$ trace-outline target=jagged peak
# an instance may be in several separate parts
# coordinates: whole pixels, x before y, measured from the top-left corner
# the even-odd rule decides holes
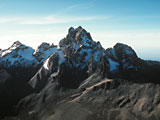
[[[128,47],[132,48],[126,44],[118,42],[118,43],[115,44],[114,47],[118,46],[119,47]]]
[[[79,30],[82,30],[83,29],[82,26],[80,26],[75,29]]]
[[[88,32],[82,27],[80,26],[76,28],[75,31],[78,32]]]
[[[111,67],[109,68],[117,68],[115,67],[116,66],[119,64],[120,66],[120,63],[122,68],[123,66],[123,69],[127,69],[134,68],[136,66],[135,63],[135,62],[139,61],[138,57],[135,51],[129,46],[125,44],[121,43],[117,43],[113,48],[110,48],[106,49],[106,56],[108,59]],[[113,65],[114,65],[116,65],[114,66]]]
[[[76,28],[71,27],[68,29],[68,33],[66,37],[59,42],[59,46],[61,47],[65,47],[69,45],[69,46],[73,46],[74,49],[75,45],[80,45],[80,44],[85,46],[86,45],[90,44],[88,43],[92,43],[94,42],[94,44],[96,43],[92,40],[92,38],[89,32],[88,32],[83,28],[80,26]]]
[[[72,27],[70,27],[68,31],[69,34],[75,31],[76,30]]]
[[[48,48],[58,47],[56,46],[52,43],[52,44],[45,42],[41,43],[38,47],[37,50],[43,48],[45,50],[50,49]]]
[[[116,49],[114,50],[120,53],[121,51],[121,53],[125,53],[127,55],[137,57],[136,52],[129,46],[125,44],[121,43],[118,43],[112,48]]]
[[[70,27],[68,30],[67,38],[68,37],[76,37],[78,35],[82,34],[83,32],[83,34],[88,32],[83,28],[80,26],[76,28]]]
[[[14,42],[11,46],[12,47],[18,47],[22,45],[24,45],[18,40]]]
[[[85,30],[85,29],[80,26],[79,27],[75,29],[76,33],[75,39],[77,40],[75,41],[81,42],[79,41],[86,40],[87,39],[92,40],[90,33]],[[87,37],[84,39],[82,38]]]
[[[23,50],[27,48],[29,48],[33,50],[34,50],[34,49],[21,43],[21,42],[17,40],[18,41],[16,41],[8,48],[0,51],[1,53],[0,52],[1,56],[0,54],[1,57],[7,56],[6,55],[11,53],[13,51]]]
[[[13,43],[14,44],[23,44],[18,40]]]
[[[85,30],[80,26],[76,28],[72,27],[71,26],[68,30],[68,34],[69,33],[76,31],[79,32],[83,30]]]
[[[103,48],[100,42],[99,41],[96,43],[98,48],[100,49],[104,49]]]
[[[52,42],[52,44],[44,42],[39,46],[38,47],[34,53],[33,54],[40,63],[44,61],[46,60],[44,59],[46,59],[51,55],[55,53],[58,49],[57,46],[55,46]]]

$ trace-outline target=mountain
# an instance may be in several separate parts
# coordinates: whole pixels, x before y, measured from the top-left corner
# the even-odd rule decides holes
[[[18,41],[17,41],[15,42],[14,42],[12,46],[7,49],[1,51],[0,56],[1,57],[0,62],[1,66],[7,67],[16,66],[25,66],[23,67],[27,66],[27,67],[31,66],[36,67],[38,64],[37,60],[32,54],[34,53],[34,49],[28,46],[26,46]]]
[[[50,55],[54,54],[57,50],[57,46],[52,45],[54,44],[51,45],[48,43],[43,42],[37,49],[33,54],[38,61],[40,63],[44,62]]]
[[[36,67],[40,64],[44,62],[47,58],[57,50],[57,46],[51,45],[47,43],[43,43],[38,47],[36,51],[32,48],[23,44],[19,41],[17,41],[13,43],[13,45],[7,49],[3,50],[0,51],[0,65],[6,67],[15,67],[19,66],[26,67]]]
[[[63,39],[59,42],[60,49],[54,54],[50,57],[50,58],[44,65],[42,69],[33,77],[29,83],[35,89],[40,89],[35,86],[44,86],[44,80],[46,84],[47,83],[48,77],[45,76],[49,76],[59,77],[58,80],[60,87],[69,88],[77,88],[82,81],[88,77],[91,73],[96,71],[98,64],[100,64],[102,59],[105,59],[105,49],[101,47],[103,46],[98,42],[93,41],[89,33],[86,31],[81,27],[79,27],[75,29],[71,27],[68,32],[68,35]],[[46,69],[47,63],[49,68],[50,69]],[[107,63],[106,66],[104,67],[107,67]],[[65,80],[67,79],[68,81]]]
[[[160,72],[160,62],[143,60],[137,56],[136,52],[129,46],[118,42],[113,48],[104,49],[100,42],[93,40],[89,32],[88,32],[80,26],[77,28],[69,27],[68,34],[59,42],[59,46],[50,45],[47,43],[43,43],[37,48],[36,52],[28,47],[26,51],[33,51],[28,53],[32,59],[25,58],[25,54],[21,55],[18,51],[22,51],[20,47],[13,49],[9,48],[11,52],[5,55],[1,52],[2,59],[6,56],[8,59],[16,53],[18,55],[14,58],[19,60],[19,63],[15,62],[9,66],[9,71],[8,69],[8,65],[2,63],[3,67],[0,73],[1,79],[1,83],[4,83],[3,81],[12,81],[11,87],[17,88],[17,85],[24,85],[28,86],[17,89],[23,93],[27,90],[27,94],[23,94],[15,103],[19,102],[14,109],[12,105],[8,106],[16,113],[14,117],[7,117],[3,120],[15,119],[20,120],[88,120],[128,120],[140,120],[144,119],[151,120],[160,120],[159,112],[160,114],[159,108],[160,104],[159,99],[159,92],[160,88],[159,84]],[[16,83],[17,79],[13,79],[13,75],[16,75],[19,67],[25,69],[27,65],[28,70],[34,70],[30,76],[30,78],[19,79]],[[3,84],[0,88],[4,89],[2,92],[5,96],[6,94],[5,88],[8,91],[7,87]],[[21,70],[21,75],[27,72],[22,70]],[[20,81],[25,81],[24,84],[20,83]],[[20,55],[24,59],[19,59]],[[10,71],[15,71],[12,75]],[[15,96],[19,91],[15,91]],[[14,70],[11,69],[13,65]],[[31,64],[31,63],[37,62],[31,65]],[[29,60],[31,60],[29,65]]]
[[[153,68],[152,70],[148,70],[152,68],[148,65],[148,61],[145,61],[139,58],[138,57],[135,51],[129,46],[121,43],[117,43],[113,48],[109,48],[105,50],[101,45],[100,42],[95,42],[91,37],[90,33],[89,33],[81,27],[79,27],[75,29],[71,27],[68,31],[68,33],[66,37],[59,42],[60,49],[56,53],[51,56],[40,70],[30,81],[29,84],[35,89],[41,90],[48,80],[48,78],[53,79],[53,78],[57,78],[58,83],[59,87],[68,88],[74,89],[79,87],[80,83],[86,79],[91,75],[95,73],[99,74],[99,76],[110,78],[121,78],[129,80],[136,82],[143,82],[147,81],[156,82],[160,80],[157,76],[157,72],[155,73],[151,72],[155,70],[157,68]],[[150,72],[153,74],[142,76],[142,74],[146,74],[146,72]],[[151,66],[157,65],[155,62],[151,62]],[[154,81],[148,78],[153,77]],[[41,86],[41,89],[36,87],[37,86]],[[49,66],[47,70],[45,66]],[[159,64],[158,67],[159,69]]]
[[[10,112],[11,107],[16,104],[20,99],[33,92],[33,90],[28,84],[28,82],[39,69],[43,64],[43,63],[50,55],[54,53],[57,48],[56,46],[47,44],[48,43],[43,43],[38,47],[36,51],[32,48],[21,43],[22,42],[16,41],[8,49],[2,50],[0,52],[0,78],[0,90],[1,90],[0,94],[0,98],[4,98],[0,100],[0,114],[4,114],[9,110]]]

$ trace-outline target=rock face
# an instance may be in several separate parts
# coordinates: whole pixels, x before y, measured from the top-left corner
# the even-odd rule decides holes
[[[62,40],[61,40],[59,44],[61,48],[64,48],[64,54],[68,57],[69,57],[74,67],[81,69],[85,69],[87,67],[87,63],[92,56],[93,58],[93,60],[99,62],[101,58],[104,54],[104,48],[102,48],[101,44],[98,42],[93,41],[89,33],[81,27],[79,27],[75,29],[74,28],[70,28],[67,37]]]
[[[81,27],[79,27],[75,29],[71,27],[68,32],[68,35],[64,39],[60,41],[59,46],[64,50],[64,54],[66,57],[66,62],[64,66],[62,66],[66,69],[62,68],[62,72],[60,69],[60,74],[63,76],[70,77],[71,75],[71,78],[67,78],[71,81],[69,82],[63,79],[66,77],[61,77],[59,78],[63,78],[59,80],[63,83],[64,81],[66,85],[67,82],[69,86],[70,85],[74,83],[76,84],[72,87],[69,87],[65,86],[68,88],[77,88],[79,84],[91,74],[95,72],[98,68],[96,67],[102,62],[100,62],[105,56],[105,52],[104,48],[102,48],[101,44],[98,42],[93,41],[93,40],[91,37],[90,33],[89,33]],[[68,70],[68,74],[67,72]],[[106,65],[107,67],[107,64]]]
[[[35,56],[39,63],[40,62],[41,63],[45,61],[50,55],[54,54],[57,50],[57,46],[52,45],[54,44],[51,45],[47,43],[46,44],[45,42],[41,44],[37,49],[33,55]]]
[[[110,48],[106,50],[106,54],[109,59],[109,61],[112,66],[110,68],[111,73],[113,70],[113,72],[117,70],[117,71],[121,69],[123,69],[123,70],[136,68],[137,64],[136,60],[137,61],[138,60],[139,62],[139,59],[136,54],[134,50],[130,47],[124,44],[118,43],[112,48]],[[114,64],[111,64],[112,63]]]
[[[104,64],[106,68],[110,66],[105,56],[105,49],[101,46],[100,42],[97,42],[93,41],[89,33],[81,27],[79,27],[75,29],[71,27],[68,32],[67,36],[59,42],[60,49],[45,63],[44,67],[44,69],[47,63],[48,63],[48,72],[49,76],[51,79],[56,78],[59,84],[59,87],[68,88],[77,88],[81,82],[85,79],[91,74],[100,69],[98,68],[103,66],[99,64]],[[35,83],[40,84],[39,79],[38,80],[36,75],[29,83]],[[39,73],[41,77],[43,73],[43,69],[42,68]],[[57,76],[53,75],[53,74],[57,73]],[[31,86],[37,86],[32,84],[31,84]],[[107,74],[107,68],[106,70],[105,74],[106,72]]]
[[[159,66],[159,62],[149,61],[145,61],[139,58],[138,57],[133,49],[129,46],[121,43],[117,43],[113,48],[110,48],[106,49],[106,56],[109,62],[110,66],[110,74],[106,77],[113,78],[122,78],[133,82],[142,83],[150,82],[153,83],[160,83],[159,78],[158,72],[160,72]]]
[[[29,47],[20,48],[21,44],[17,43],[19,47],[12,49],[11,52],[5,52],[6,56],[3,49],[1,52],[2,61],[6,60],[7,56],[12,56],[13,53],[17,55],[14,59],[18,59],[21,56],[20,62],[9,62],[9,68],[7,63],[6,68],[1,70],[0,75],[0,84],[4,85],[5,81],[11,87],[14,83],[14,87],[19,84],[28,86],[25,88],[23,87],[16,89],[24,91],[22,93],[29,91],[29,93],[23,94],[25,98],[20,101],[16,108],[18,114],[14,117],[7,119],[28,120],[94,120],[128,120],[141,120],[146,119],[151,120],[155,119],[159,120],[159,105],[160,107],[159,96],[160,62],[150,61],[145,61],[139,58],[134,50],[129,46],[118,42],[113,48],[104,49],[99,42],[95,42],[87,31],[81,27],[75,28],[71,27],[68,32],[67,36],[59,42],[59,47],[45,43],[42,43],[35,52]],[[32,61],[29,65],[28,58],[19,54],[22,48],[27,51],[31,51],[30,54]],[[12,80],[14,75],[18,72],[15,70],[19,70],[17,75],[24,79],[18,79]],[[25,71],[30,77],[22,76]],[[7,87],[1,87],[3,92]],[[16,71],[13,75],[12,71]],[[18,94],[17,90],[14,94]],[[32,93],[31,96],[27,94]],[[35,62],[35,64],[30,64]],[[10,66],[14,65],[14,67]]]
[[[110,70],[111,76],[122,77],[126,77],[131,78],[132,76],[123,75],[127,72],[132,71],[133,74],[133,72],[137,72],[141,69],[142,69],[141,65],[143,64],[143,61],[139,58],[138,57],[133,49],[127,45],[121,43],[117,43],[113,48],[110,48],[106,49],[106,56],[108,59],[110,66]]]

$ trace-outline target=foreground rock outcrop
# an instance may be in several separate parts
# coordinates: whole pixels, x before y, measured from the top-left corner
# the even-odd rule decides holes
[[[160,62],[150,61],[146,61],[139,58],[134,50],[129,46],[118,42],[113,48],[104,49],[100,43],[93,40],[89,32],[81,27],[75,28],[70,27],[67,36],[59,42],[59,47],[45,43],[39,46],[36,52],[32,52],[32,57],[37,61],[29,70],[33,69],[34,65],[37,65],[36,70],[30,74],[30,78],[26,78],[25,84],[31,91],[20,98],[22,98],[13,110],[16,114],[15,117],[3,117],[4,120],[10,119],[25,120],[97,120],[160,120],[159,112],[160,100],[159,98],[160,94],[159,92],[160,88],[159,82],[160,74]],[[12,75],[6,69],[2,69],[0,73],[2,83],[7,80],[11,81]],[[13,82],[14,85],[23,84],[19,82]],[[21,88],[17,90],[26,90],[26,88]],[[1,88],[6,89],[3,84]],[[24,63],[20,61],[19,64]]]
[[[96,84],[89,86],[84,89],[80,89],[82,88],[72,90],[70,89],[66,90],[62,89],[58,90],[53,87],[53,83],[48,84],[46,88],[38,94],[33,94],[27,97],[20,102],[19,106],[22,110],[19,114],[17,118],[25,120],[31,119],[36,120],[34,119],[41,120],[92,120],[118,120],[116,119],[125,120],[160,120],[159,111],[159,94],[160,86],[155,84],[149,83],[140,84],[134,83],[130,83],[124,80],[118,79],[112,80],[106,78],[102,80],[103,79],[96,78],[102,81]]]

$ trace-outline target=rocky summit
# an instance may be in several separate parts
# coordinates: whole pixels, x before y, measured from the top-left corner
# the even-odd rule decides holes
[[[160,62],[156,61],[147,61],[139,58],[134,50],[129,46],[118,42],[113,48],[103,48],[100,42],[92,39],[91,34],[80,26],[77,28],[70,27],[65,38],[62,39],[57,46],[53,44],[43,43],[36,50],[17,41],[12,46],[5,50],[0,50],[0,115],[2,120],[160,120],[160,115]]]

